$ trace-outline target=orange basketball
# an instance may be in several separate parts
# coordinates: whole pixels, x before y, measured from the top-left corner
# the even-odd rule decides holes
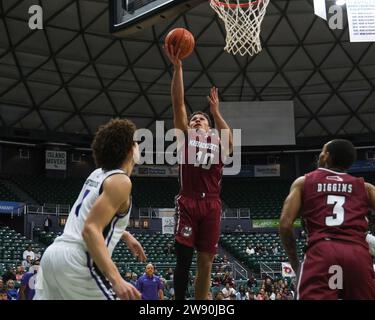
[[[171,45],[175,46],[174,47],[176,53],[180,48],[180,53],[179,57],[180,59],[184,59],[189,56],[192,52],[194,48],[195,44],[195,40],[194,37],[191,32],[183,28],[175,28],[169,32],[165,39],[165,46]]]

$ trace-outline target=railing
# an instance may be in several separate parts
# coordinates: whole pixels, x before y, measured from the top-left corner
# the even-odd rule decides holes
[[[233,261],[233,275],[235,279],[241,278],[244,279],[248,279],[248,271],[243,267],[236,261]]]
[[[68,215],[70,211],[70,205],[56,204],[45,204],[41,206],[39,205],[27,205],[26,208],[26,213],[28,214],[57,215],[57,216],[62,215]]]
[[[227,265],[229,270],[227,271],[232,271],[234,279],[245,278],[247,279],[248,277],[247,271],[239,265],[239,267],[244,270],[240,270],[233,264],[235,263],[228,263]],[[153,263],[154,266],[156,270],[166,270],[170,268],[174,269],[176,267],[176,263],[175,262],[173,263]],[[137,262],[135,263],[127,263],[123,264],[127,270],[132,269],[144,269],[146,264]],[[212,270],[213,273],[216,267],[217,266],[221,267],[223,263],[213,263]],[[196,268],[196,263],[192,263],[190,270],[194,271]],[[236,275],[240,275],[240,277],[236,277]]]
[[[164,208],[142,207],[137,209],[134,213],[140,218],[159,218],[163,215],[163,211],[168,211],[170,212],[176,210],[173,208]],[[248,208],[223,208],[221,217],[224,219],[229,218],[245,219],[249,219],[250,217],[250,209]]]
[[[273,279],[275,278],[275,274],[282,274],[281,263],[269,263],[267,264],[263,262],[259,262],[260,268],[260,274],[262,279],[264,275],[271,277]]]
[[[222,210],[222,218],[225,219],[227,218],[248,219],[250,218],[250,209],[248,208],[226,208]]]

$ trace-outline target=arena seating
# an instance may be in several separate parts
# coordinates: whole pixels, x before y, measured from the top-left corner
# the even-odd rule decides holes
[[[74,204],[75,200],[81,189],[84,181],[83,179],[72,179],[68,178],[63,180],[61,179],[56,179],[34,176],[28,176],[24,175],[22,176],[13,176],[12,181],[16,183],[22,189],[27,192],[40,204],[48,203],[57,204]]]
[[[230,208],[249,208],[252,218],[274,218],[279,217],[282,205],[290,187],[291,181],[284,181],[272,179],[259,179],[223,178],[222,200],[225,205]],[[15,176],[10,178],[41,204],[49,203],[54,204],[68,204],[73,205],[82,187],[84,180],[67,178],[62,180],[42,177],[28,176]],[[142,177],[132,177],[133,187],[132,193],[134,205],[138,207],[169,208],[174,208],[174,200],[179,190],[178,179],[174,178],[155,178],[151,179]],[[5,200],[16,200],[12,194],[0,182],[0,199]]]
[[[161,276],[164,276],[169,267],[174,267],[176,263],[176,258],[174,253],[170,254],[167,253],[167,247],[168,243],[173,244],[174,240],[173,235],[169,234],[164,235],[160,233],[139,233],[134,235],[144,248],[147,256],[147,261],[153,263]],[[126,246],[124,242],[120,241],[114,251],[112,256],[113,260],[119,268],[120,272],[124,277],[127,272],[134,272],[141,275],[144,271],[145,265],[144,263],[139,263]],[[35,235],[41,243],[47,246],[52,243],[56,237],[62,233],[47,232],[39,230]],[[196,255],[194,255],[192,268],[195,268],[196,262]],[[216,263],[220,262],[220,259],[215,261]]]
[[[291,183],[290,181],[286,181],[262,179],[244,179],[232,178],[230,179],[224,179],[223,182],[222,198],[229,208],[250,208],[250,211],[252,218],[272,218],[279,217],[283,202],[288,193]]]
[[[9,201],[22,202],[22,200],[20,199],[5,185],[0,181],[0,201]]]
[[[283,262],[287,262],[287,256],[282,246],[278,233],[256,233],[254,234],[225,234],[221,235],[220,242],[223,247],[227,250],[236,258],[251,269],[259,273],[259,262],[263,262],[267,264]],[[254,249],[257,245],[265,248],[262,251],[252,255],[248,255],[246,252],[246,248],[249,243]],[[303,251],[305,244],[305,239],[297,239],[297,253],[302,260],[303,255]],[[273,245],[277,246],[278,253],[274,254],[271,250]]]
[[[139,207],[169,208],[173,208],[175,206],[174,199],[177,194],[179,189],[178,182],[177,178],[153,178],[155,179],[136,177],[132,177],[132,190],[133,200],[135,204]]]
[[[34,252],[39,252],[43,254],[45,247],[35,243],[31,240],[22,235],[14,230],[6,226],[2,226],[0,229],[0,277],[9,267],[15,267],[21,264],[23,259],[22,256],[24,250],[26,249],[27,245],[31,244],[33,248]]]

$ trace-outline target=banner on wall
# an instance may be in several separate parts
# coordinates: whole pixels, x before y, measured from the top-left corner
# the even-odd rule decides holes
[[[19,213],[23,208],[25,204],[23,203],[18,202],[0,201],[0,214],[4,214]]]
[[[46,169],[51,170],[66,170],[67,156],[67,155],[66,151],[62,151],[46,150]]]
[[[296,275],[290,264],[291,263],[286,262],[282,262],[282,277],[295,277]]]
[[[252,222],[252,227],[255,228],[278,228],[279,226],[279,219],[253,219]],[[294,227],[301,227],[301,220],[299,219],[294,222]]]
[[[254,165],[254,177],[279,177],[280,175],[280,164],[276,164],[272,165]]]
[[[350,42],[375,42],[375,0],[346,0],[346,4],[348,19],[349,28]]]
[[[177,177],[178,175],[179,170],[178,166],[151,166],[143,165],[141,166],[136,166],[133,171],[132,175],[135,176],[160,177]]]
[[[174,234],[175,221],[174,217],[162,217],[162,234]]]
[[[375,170],[375,160],[357,160],[348,171],[349,173],[370,172],[374,172]]]

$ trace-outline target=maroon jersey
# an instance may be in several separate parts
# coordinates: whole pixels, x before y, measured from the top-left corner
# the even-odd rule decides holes
[[[221,189],[221,184],[223,168],[223,163],[220,156],[220,137],[215,133],[211,131],[207,132],[190,130],[186,137],[185,144],[181,156],[183,157],[180,166],[179,180],[180,184],[180,194],[185,194],[185,195],[201,193],[208,194],[216,194],[219,196]]]
[[[316,170],[305,175],[305,180],[303,194],[303,206],[301,216],[304,221],[306,229],[308,233],[308,242],[309,246],[319,240],[326,238],[343,240],[360,244],[366,247],[365,234],[368,229],[368,223],[366,218],[369,209],[368,204],[368,197],[363,178],[354,177],[346,173],[341,173],[322,168]]]

